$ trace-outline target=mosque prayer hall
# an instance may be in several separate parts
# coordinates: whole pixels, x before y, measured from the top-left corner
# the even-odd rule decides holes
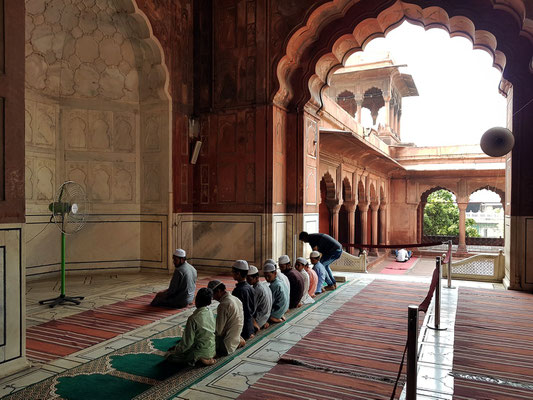
[[[0,0],[0,399],[98,399],[533,399],[533,20],[533,1],[523,0]],[[422,95],[420,76],[393,51],[364,51],[368,44],[400,28],[405,23],[471,42],[472,49],[485,51],[501,79],[494,89],[505,102],[506,124],[490,132],[498,154],[487,155],[479,144],[422,147],[408,141],[407,104]],[[445,233],[433,229],[431,215],[446,206],[453,217]],[[494,201],[475,201],[479,193],[490,193]],[[457,97],[471,96],[466,88],[457,91]],[[495,137],[504,134],[508,149]],[[429,125],[424,135],[437,135]],[[448,120],[454,113],[441,110]]]

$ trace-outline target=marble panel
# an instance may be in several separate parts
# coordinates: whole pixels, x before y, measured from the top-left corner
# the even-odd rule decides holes
[[[301,340],[305,336],[314,329],[309,327],[304,327],[292,325],[287,328],[283,332],[276,336],[276,338],[287,342],[291,342],[295,343]]]
[[[188,252],[195,265],[221,267],[231,266],[235,259],[244,259],[256,265],[261,265],[263,252],[262,244],[263,226],[263,219],[261,215],[247,214],[204,214],[196,213],[193,215],[189,214],[175,215],[175,230],[174,237],[176,238],[175,247],[184,247]]]
[[[90,134],[89,149],[100,151],[106,150],[110,150],[111,144],[112,125],[113,117],[112,112],[88,111],[89,123],[89,130]]]
[[[271,365],[247,361],[240,361],[227,370],[225,373],[213,381],[208,386],[210,387],[232,391],[238,393],[242,393],[261,378],[261,377],[273,367]]]
[[[286,342],[279,340],[269,340],[256,350],[247,357],[254,359],[266,361],[276,363],[281,357],[284,354],[291,348],[294,346],[294,342]]]
[[[135,199],[136,168],[135,163],[115,163],[113,166],[113,200],[116,202],[133,202]]]
[[[162,184],[161,165],[157,162],[144,162],[142,170],[143,170],[142,191],[142,201],[148,203],[157,203],[162,200],[162,196],[161,192]]]
[[[56,169],[55,160],[51,159],[37,158],[34,161],[35,185],[35,190],[34,197],[36,201],[49,202],[54,199],[55,191],[55,177]]]
[[[56,107],[53,105],[41,103],[35,103],[34,113],[31,117],[32,141],[33,144],[38,146],[51,148],[55,148],[56,126],[57,126],[56,115]]]
[[[65,164],[66,172],[66,179],[77,183],[82,186],[86,193],[87,193],[88,184],[89,166],[88,162],[71,162],[67,161]]]
[[[141,232],[140,222],[134,219],[127,221],[113,220],[109,220],[89,221],[81,231],[75,235],[68,236],[67,257],[69,264],[97,262],[99,261],[116,262],[123,262],[136,260],[140,260],[140,251],[139,244]],[[87,240],[91,240],[91,246],[87,246]],[[156,230],[159,226],[159,223],[153,223],[157,225]]]
[[[26,200],[34,200],[34,189],[35,181],[34,166],[34,162],[33,158],[26,157],[25,162],[25,196]]]
[[[62,109],[60,115],[62,131],[66,149],[79,150],[87,149],[89,128],[88,114],[86,110],[68,109]]]
[[[0,375],[7,372],[9,368],[6,364],[14,363],[21,359],[23,355],[22,343],[25,315],[25,309],[23,309],[23,304],[19,301],[21,294],[24,290],[24,282],[20,280],[21,275],[22,261],[22,231],[19,226],[14,226],[4,225],[0,231],[0,245],[2,260],[2,289],[3,295],[1,298],[6,300],[2,307],[3,331],[0,343],[0,364],[3,364],[3,370]]]
[[[143,120],[142,125],[142,129],[141,136],[143,145],[143,151],[152,152],[156,152],[160,151],[161,147],[161,127],[162,123],[161,119],[161,115],[152,113],[141,116]]]
[[[225,222],[221,221],[195,221],[192,228],[193,234],[193,241],[195,249],[194,258],[204,258],[215,259],[221,261],[231,261],[237,259],[245,259],[251,261],[255,261],[255,256],[254,252],[255,246],[254,242],[255,238],[254,231],[256,228],[254,222],[242,221]],[[230,246],[228,240],[232,243]]]
[[[114,113],[113,130],[114,128],[113,137],[113,150],[121,152],[130,152],[135,150],[136,138],[136,124],[135,115],[132,113]]]
[[[6,324],[4,311],[6,306],[4,299],[5,299],[6,285],[6,281],[4,277],[5,275],[5,247],[0,245],[0,277],[2,277],[2,285],[0,285],[0,347],[5,345],[6,341],[5,334],[5,328]]]
[[[98,202],[107,202],[111,200],[112,186],[112,163],[89,163],[89,180],[90,184],[88,192],[88,196],[90,200]]]

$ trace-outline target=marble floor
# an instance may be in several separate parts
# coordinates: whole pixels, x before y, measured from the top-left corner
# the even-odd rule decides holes
[[[231,361],[188,389],[179,394],[175,399],[231,399],[237,397],[273,367],[279,358],[304,336],[352,297],[375,279],[397,280],[400,287],[402,281],[429,282],[429,276],[398,276],[371,274],[339,273],[349,281],[323,300],[266,336]],[[164,289],[170,278],[167,274],[140,273],[135,274],[68,277],[67,295],[85,295],[85,299],[80,306],[63,306],[51,308],[37,304],[39,300],[54,297],[59,289],[58,279],[31,281],[27,283],[27,322],[29,326],[60,318],[93,308]],[[503,289],[501,285],[474,282],[454,281],[455,289],[442,289],[441,326],[448,329],[441,331],[428,329],[434,322],[433,302],[419,335],[418,399],[451,399],[453,394],[453,379],[450,374],[453,358],[453,331],[457,301],[457,286],[462,286]],[[155,322],[63,358],[44,364],[35,364],[23,371],[0,379],[0,397],[21,389],[31,384],[42,380],[169,328],[175,324],[183,325],[192,310],[186,311]],[[199,273],[199,278],[208,277]]]

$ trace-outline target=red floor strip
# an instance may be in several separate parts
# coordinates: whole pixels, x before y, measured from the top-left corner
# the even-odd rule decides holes
[[[155,294],[149,294],[89,310],[67,317],[33,326],[27,329],[27,356],[30,361],[45,363],[77,352],[95,345],[104,341],[167,317],[181,312],[186,309],[173,309],[149,306],[149,304]],[[227,276],[219,276],[208,279],[204,278],[197,281],[197,288],[205,287],[210,279],[218,279],[224,282],[230,291],[234,286],[235,282]]]

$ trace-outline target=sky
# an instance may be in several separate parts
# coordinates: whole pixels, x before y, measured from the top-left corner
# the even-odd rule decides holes
[[[399,71],[412,75],[420,95],[403,99],[401,126],[401,142],[411,142],[418,146],[428,146],[473,144],[478,143],[483,133],[488,129],[495,126],[506,126],[506,100],[497,90],[502,75],[492,64],[492,56],[482,50],[474,50],[470,40],[460,37],[451,38],[445,30],[436,28],[426,31],[421,27],[405,22],[401,26],[391,31],[386,38],[378,38],[373,40],[366,46],[365,51],[390,51],[395,64],[408,64]],[[372,126],[370,113],[367,109],[362,118],[363,125]],[[378,122],[383,113],[383,108],[378,117]],[[346,64],[350,65],[350,57]]]

